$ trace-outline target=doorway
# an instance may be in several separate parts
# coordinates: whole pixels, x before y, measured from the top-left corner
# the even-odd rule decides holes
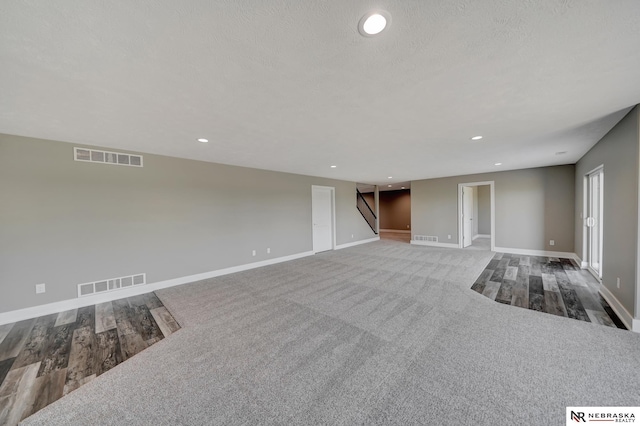
[[[477,250],[489,250],[493,251],[495,247],[495,202],[494,181],[487,181],[483,182],[475,182],[458,184],[458,247]]]
[[[331,187],[318,186],[312,185],[312,212],[313,252],[317,253],[334,249],[335,243],[335,188]]]
[[[410,243],[411,237],[411,182],[402,182],[395,184],[389,184],[379,188],[379,212],[380,234],[381,239],[392,240],[406,243]]]
[[[602,276],[603,256],[603,206],[604,172],[602,165],[586,175],[585,180],[585,186],[586,217],[585,221],[586,231],[587,267],[594,276],[601,280]]]

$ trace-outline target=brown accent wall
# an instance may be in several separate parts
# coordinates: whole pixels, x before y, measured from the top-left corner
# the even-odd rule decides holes
[[[380,229],[403,230],[410,230],[411,218],[411,199],[410,190],[398,190],[396,191],[381,191],[379,195],[380,213]]]

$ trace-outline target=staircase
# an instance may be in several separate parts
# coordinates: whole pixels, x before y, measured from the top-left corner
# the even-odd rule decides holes
[[[369,225],[374,233],[377,235],[378,233],[376,227],[376,216],[364,197],[357,188],[356,190],[357,194],[357,207],[360,212],[365,220]]]

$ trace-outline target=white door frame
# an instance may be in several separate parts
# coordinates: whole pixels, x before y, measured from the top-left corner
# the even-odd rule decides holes
[[[587,225],[587,219],[589,215],[590,206],[589,203],[590,197],[589,190],[590,188],[589,177],[595,173],[600,171],[604,176],[604,165],[602,164],[586,173],[583,178],[583,212],[581,216],[583,231],[583,242],[581,262],[581,268],[586,269],[598,280],[602,282],[603,260],[604,255],[603,242],[603,220],[604,200],[600,199],[600,208],[599,217],[600,221],[599,232],[599,239],[601,248],[599,256],[600,256],[600,269],[599,273],[594,270],[590,267],[589,236],[589,229]],[[603,182],[600,182],[602,193],[604,190]]]
[[[335,187],[322,186],[316,185],[312,185],[312,198],[311,200],[313,204],[313,192],[316,189],[328,189],[331,194],[331,216],[332,240],[331,249],[334,250],[336,249],[336,225],[335,192]],[[312,250],[315,255],[316,252],[313,247],[313,231],[314,233],[313,224],[313,205],[312,206],[311,213],[312,213],[311,217],[312,245]]]
[[[490,187],[490,199],[491,243],[490,251],[495,251],[495,194],[494,181],[480,181],[482,182],[459,183],[458,188],[458,247],[463,249],[463,212],[462,208],[463,204],[463,187],[473,187],[489,185]]]

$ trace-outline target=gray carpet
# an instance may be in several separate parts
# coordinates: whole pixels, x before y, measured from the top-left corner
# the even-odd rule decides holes
[[[490,252],[418,247],[392,241],[378,242],[164,290],[157,294],[184,328],[25,420],[27,425],[144,424],[167,425],[319,424],[472,425],[565,425],[565,406],[640,406],[640,336],[630,332],[495,303],[469,288],[494,254]]]
[[[491,250],[491,239],[482,237],[483,238],[478,238],[474,240],[473,240],[471,245],[465,248],[467,250]]]

